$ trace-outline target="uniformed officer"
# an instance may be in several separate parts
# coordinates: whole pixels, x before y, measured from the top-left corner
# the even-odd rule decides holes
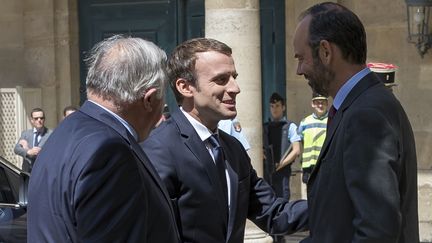
[[[313,109],[313,113],[302,120],[299,125],[298,133],[301,138],[303,145],[302,160],[302,169],[303,173],[302,180],[305,183],[307,183],[310,174],[315,166],[320,152],[326,136],[326,129],[328,117],[328,101],[327,97],[321,95],[317,93],[313,93],[311,102],[311,106]]]

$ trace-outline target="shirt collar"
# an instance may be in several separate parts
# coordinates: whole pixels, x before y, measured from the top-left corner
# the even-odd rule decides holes
[[[348,80],[340,89],[337,93],[335,97],[333,102],[333,106],[338,110],[347,96],[357,83],[364,77],[372,71],[367,67],[357,73]]]
[[[282,122],[287,121],[287,118],[284,116],[279,120],[276,122]],[[273,122],[275,122],[277,121],[273,118],[271,118],[272,123]]]
[[[190,122],[194,129],[197,133],[201,140],[204,141],[208,139],[213,133],[206,127],[185,111],[184,111],[182,107],[180,107],[181,112],[183,113],[189,122]],[[216,134],[218,134],[218,130],[217,128]]]
[[[45,132],[45,127],[42,127],[40,131],[39,130],[40,134],[44,134]],[[33,132],[35,135],[38,131],[34,126],[33,128]]]
[[[328,117],[328,110],[323,116],[319,117],[315,114],[315,113],[314,111],[313,116],[315,119],[322,120]]]
[[[113,112],[101,105],[91,100],[87,100],[89,101],[100,107],[106,111],[119,121],[130,133],[135,139],[137,142],[138,140],[138,135],[131,125],[125,120]]]

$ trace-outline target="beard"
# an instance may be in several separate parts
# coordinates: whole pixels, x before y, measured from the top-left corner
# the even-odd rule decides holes
[[[314,92],[318,93],[324,96],[329,96],[329,91],[330,81],[331,83],[333,79],[334,81],[335,73],[324,65],[319,58],[315,58],[314,61],[313,72],[308,75],[306,77],[309,82],[308,83]]]

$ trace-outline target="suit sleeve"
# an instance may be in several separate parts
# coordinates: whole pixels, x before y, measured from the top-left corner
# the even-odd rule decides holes
[[[364,242],[365,239],[383,243],[396,242],[401,228],[401,216],[399,186],[399,176],[401,172],[401,166],[398,158],[400,151],[398,151],[398,137],[397,133],[385,115],[373,109],[365,109],[354,113],[356,114],[347,117],[344,138],[343,168],[345,175],[346,186],[354,207],[354,219],[352,223],[355,229],[354,236],[352,242]]]
[[[285,199],[281,198],[277,198],[271,186],[261,178],[257,177],[255,170],[251,169],[251,184],[249,212],[248,218],[252,220],[255,224],[265,231],[272,234],[291,234],[298,231],[306,230],[308,227],[308,220],[307,201],[303,200],[298,200],[289,202]]]
[[[95,144],[100,139],[93,137],[90,141],[79,145],[82,147],[77,149],[78,153],[74,155],[75,159],[84,164],[77,178],[72,195],[72,202],[75,209],[75,213],[74,217],[78,226],[77,232],[80,242],[129,242],[133,239],[141,239],[140,242],[146,242],[147,228],[148,230],[147,213],[150,210],[146,198],[152,195],[147,195],[145,188],[146,185],[141,178],[140,173],[139,162],[134,153],[126,143],[121,138],[113,139]]]
[[[14,148],[14,153],[23,157],[24,158],[26,158],[27,154],[27,152],[28,150],[23,148],[19,143],[19,141],[23,140],[27,140],[25,141],[29,142],[25,135],[26,131],[23,131]]]

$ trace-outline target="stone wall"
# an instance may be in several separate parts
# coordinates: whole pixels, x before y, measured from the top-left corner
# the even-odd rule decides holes
[[[53,129],[61,118],[61,111],[64,106],[72,104],[77,105],[79,101],[79,71],[78,32],[76,0],[61,0],[57,1],[51,0],[42,1],[26,0],[16,0],[12,1],[3,1],[0,11],[0,28],[4,34],[0,35],[0,88],[12,88],[19,86],[26,88],[42,88],[42,107],[46,113],[46,124]]]

